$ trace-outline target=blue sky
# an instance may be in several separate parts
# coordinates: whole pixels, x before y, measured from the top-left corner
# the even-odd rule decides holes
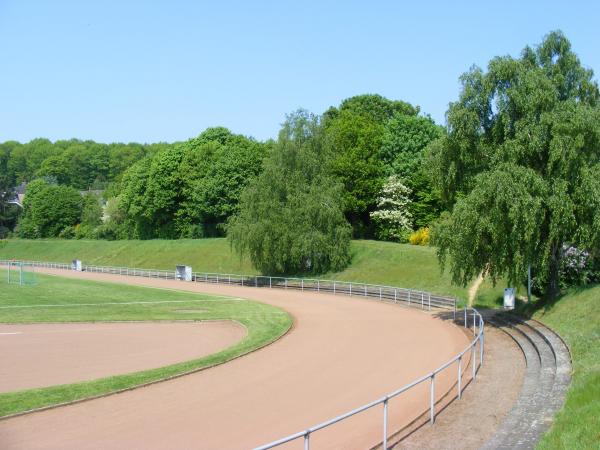
[[[223,125],[236,132],[264,139],[275,137],[285,114],[302,107],[318,114],[345,98],[362,93],[376,93],[417,104],[441,124],[449,102],[457,98],[459,91],[458,77],[473,64],[484,66],[494,55],[517,55],[526,44],[537,44],[549,30],[563,29],[584,64],[600,73],[600,2],[508,1],[486,2],[316,1],[289,2],[179,1],[57,1],[0,0],[0,140],[27,141],[35,137],[93,139],[100,142],[127,141],[148,142],[183,140],[197,135],[208,126]]]

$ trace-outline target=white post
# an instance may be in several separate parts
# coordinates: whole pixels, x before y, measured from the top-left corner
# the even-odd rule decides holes
[[[397,300],[397,290],[395,287],[394,292],[394,301],[396,304]]]
[[[435,374],[432,374],[431,378],[430,391],[430,422],[433,426],[435,419]]]
[[[462,356],[458,358],[458,377],[457,381],[458,393],[458,399],[461,399],[462,393],[461,387],[462,381]]]
[[[333,289],[333,293],[335,296],[336,292],[336,283],[334,280]]]
[[[306,433],[304,436],[304,450],[309,450],[310,448],[310,433]]]
[[[301,280],[301,289],[303,292],[304,288],[304,283],[302,278]]]
[[[383,412],[383,450],[387,450],[387,439],[388,411],[388,401],[387,397],[384,401],[383,406],[384,407]]]
[[[272,288],[272,277],[269,277],[269,288]]]
[[[431,308],[431,295],[432,294],[428,293],[428,303],[429,301],[428,309],[430,312]]]
[[[475,380],[476,376],[476,343],[472,348],[472,379]]]

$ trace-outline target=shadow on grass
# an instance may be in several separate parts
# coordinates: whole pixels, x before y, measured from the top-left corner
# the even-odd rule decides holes
[[[567,296],[575,295],[595,287],[599,284],[592,284],[588,285],[584,285],[567,288],[557,297],[551,299],[546,297],[543,297],[529,303],[518,300],[516,303],[514,312],[523,317],[529,319],[537,312],[541,311],[545,314],[550,313],[561,300]]]

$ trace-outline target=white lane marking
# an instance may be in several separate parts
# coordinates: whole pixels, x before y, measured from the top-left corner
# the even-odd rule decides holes
[[[212,300],[206,299],[200,299],[198,300],[165,301],[149,302],[144,301],[132,302],[117,302],[99,303],[77,304],[50,304],[46,305],[42,304],[34,305],[16,305],[0,306],[0,309],[21,308],[32,308],[55,307],[91,306],[119,305],[153,304],[158,304],[181,303],[204,302],[209,302]],[[245,299],[237,298],[225,298],[228,300],[242,301]]]
[[[22,334],[22,332],[0,332],[0,335],[15,335]]]

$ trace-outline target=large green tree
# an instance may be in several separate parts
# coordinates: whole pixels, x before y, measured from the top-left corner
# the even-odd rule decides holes
[[[178,219],[181,223],[182,229],[187,230],[187,235],[216,236],[225,234],[223,226],[237,210],[241,192],[262,170],[262,165],[266,152],[266,146],[244,136],[231,133],[227,128],[209,128],[197,138],[184,143],[184,155],[180,169],[184,198]],[[202,229],[195,233],[197,226]]]
[[[69,227],[73,227],[79,223],[81,216],[82,198],[78,191],[71,187],[52,184],[42,179],[37,179],[29,183],[26,190],[23,205],[23,214],[19,223],[19,236],[26,238],[38,238],[57,237]]]
[[[125,214],[131,237],[144,238],[176,238],[185,237],[194,238],[224,234],[222,226],[236,210],[242,190],[262,169],[262,163],[265,153],[264,145],[244,136],[234,134],[224,128],[209,128],[198,137],[187,142],[166,148],[132,166],[122,177],[119,206]]]
[[[261,175],[247,187],[242,196],[239,213],[232,218],[228,228],[228,236],[234,246],[240,253],[249,255],[252,262],[262,273],[270,274],[316,273],[343,268],[349,261],[349,249],[351,229],[344,217],[341,206],[342,194],[341,187],[326,169],[329,156],[323,143],[322,131],[317,118],[303,111],[299,111],[288,117],[279,135],[279,139],[272,152],[265,162],[265,168]]]
[[[419,108],[402,101],[393,101],[378,95],[367,94],[352,97],[343,101],[338,108],[331,108],[323,114],[323,124],[325,135],[325,144],[331,154],[330,171],[344,186],[343,208],[347,218],[353,226],[355,237],[373,237],[373,230],[369,214],[375,210],[378,196],[383,186],[386,176],[385,166],[380,154],[387,123],[396,115],[418,115]]]
[[[431,181],[426,162],[425,151],[430,143],[441,136],[443,131],[442,127],[436,125],[430,117],[401,114],[396,113],[386,125],[379,156],[384,166],[387,175],[398,175],[411,191],[408,209],[416,227],[426,227],[439,217],[441,210],[439,193]]]
[[[583,67],[566,37],[560,32],[551,32],[537,48],[525,47],[520,58],[498,57],[490,61],[487,72],[475,67],[461,77],[463,87],[459,100],[451,104],[447,116],[447,134],[431,146],[432,171],[446,202],[455,205],[434,232],[442,263],[449,255],[453,279],[464,284],[479,272],[486,271],[495,279],[506,275],[512,284],[522,280],[530,263],[539,279],[545,280],[545,294],[551,298],[559,294],[559,270],[564,247],[568,244],[597,253],[600,245],[600,95],[592,71]]]

